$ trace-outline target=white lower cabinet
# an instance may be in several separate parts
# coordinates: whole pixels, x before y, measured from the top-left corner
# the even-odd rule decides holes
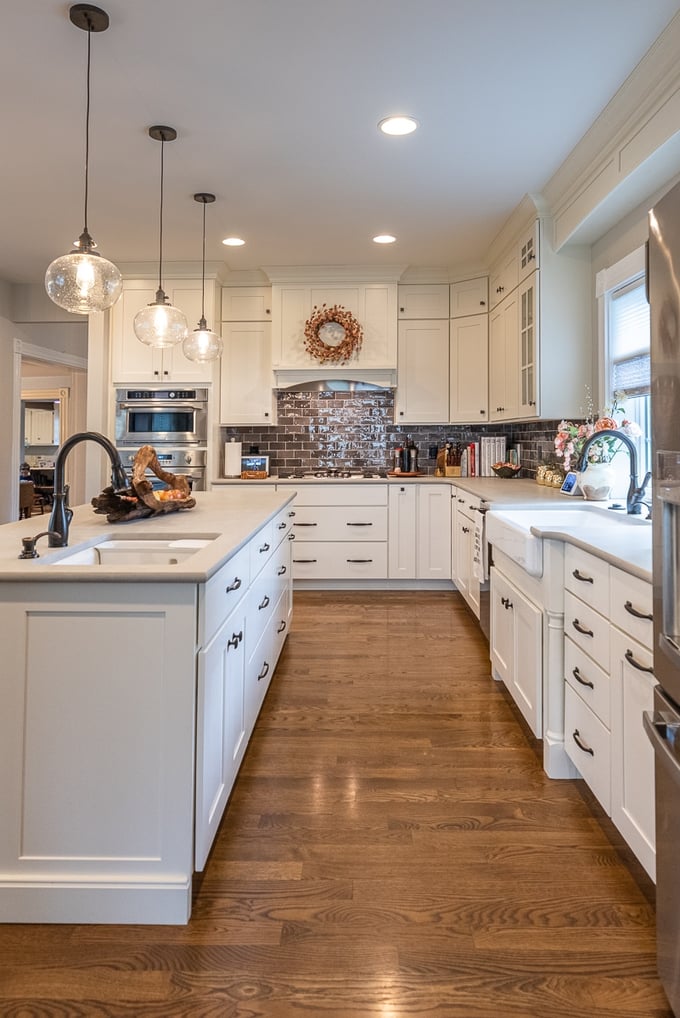
[[[296,489],[295,517],[292,528],[294,537],[292,564],[294,580],[340,580],[384,579],[387,575],[387,551],[388,527],[387,485],[353,482],[348,484],[317,484],[301,485]],[[279,485],[279,491],[293,486]]]
[[[483,572],[480,566],[483,555],[483,522],[481,512],[481,501],[461,489],[452,489],[452,576],[456,587],[479,620],[481,612],[481,590],[485,589],[485,582],[482,578]]]
[[[491,572],[491,660],[494,677],[502,680],[533,733],[539,739],[542,734],[542,609],[531,601],[496,567]]]
[[[449,485],[412,483],[403,485],[395,484],[389,487],[389,579],[415,579],[446,580],[451,579],[451,502]]]
[[[199,629],[203,643],[198,655],[196,766],[196,803],[195,868],[202,871],[205,864],[289,628],[292,609],[291,553],[290,528],[296,511],[289,505],[272,521],[268,523],[210,580],[201,602]]]
[[[196,775],[196,819],[195,866],[198,871],[203,869],[220,822],[246,747],[245,692],[245,614],[242,606],[228,617],[210,642],[198,655]]]
[[[643,729],[643,712],[653,708],[652,599],[651,584],[614,567],[593,554],[570,546],[565,554],[565,745],[567,753],[650,876],[655,877],[654,751]]]

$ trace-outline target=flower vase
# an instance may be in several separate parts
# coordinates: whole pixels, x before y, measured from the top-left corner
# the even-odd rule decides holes
[[[603,501],[608,500],[615,481],[615,471],[611,464],[605,463],[589,463],[585,471],[577,473],[577,479],[584,498],[588,500]]]

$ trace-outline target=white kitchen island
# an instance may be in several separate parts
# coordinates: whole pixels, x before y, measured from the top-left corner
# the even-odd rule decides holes
[[[46,537],[38,542],[39,559],[20,560],[21,540],[46,526],[46,516],[0,526],[0,637],[3,649],[0,693],[0,922],[186,923],[191,913],[192,873],[203,868],[288,629],[292,610],[289,530],[292,520],[291,493],[249,489],[197,494],[195,509],[113,526],[87,506],[76,508],[67,549],[48,549]],[[176,563],[162,565],[144,562],[100,563],[91,548],[110,539],[140,546],[150,539],[179,541]],[[66,559],[75,551],[84,553],[67,565]]]

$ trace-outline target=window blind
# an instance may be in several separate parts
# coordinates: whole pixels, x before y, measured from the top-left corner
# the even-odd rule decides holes
[[[630,396],[647,395],[650,391],[650,318],[643,277],[638,278],[611,291],[609,295],[609,343],[611,392],[623,391]]]

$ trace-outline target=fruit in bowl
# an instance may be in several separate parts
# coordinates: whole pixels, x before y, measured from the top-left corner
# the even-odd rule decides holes
[[[499,462],[492,465],[492,469],[497,476],[503,478],[509,478],[516,477],[519,473],[521,469],[521,465],[510,462]]]

